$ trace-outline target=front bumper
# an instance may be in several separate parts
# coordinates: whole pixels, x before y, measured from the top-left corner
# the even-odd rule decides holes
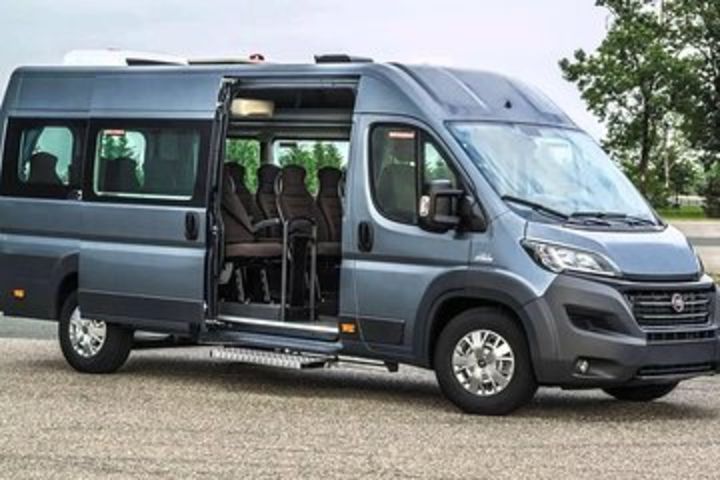
[[[626,293],[628,289],[639,290],[648,289],[681,290],[714,288],[709,278],[697,282],[678,284],[643,284],[614,281],[603,281],[568,275],[559,275],[544,296],[526,305],[524,314],[535,325],[552,326],[551,341],[538,346],[532,351],[537,380],[544,385],[553,385],[571,388],[586,388],[674,381],[717,372],[720,364],[720,339],[718,335],[718,293],[716,288],[710,295],[710,321],[703,325],[670,325],[659,327],[641,327],[637,322]],[[578,366],[582,360],[587,361],[588,368],[585,372]]]

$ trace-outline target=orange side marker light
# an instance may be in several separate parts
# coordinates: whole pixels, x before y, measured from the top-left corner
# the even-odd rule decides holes
[[[347,323],[341,323],[340,326],[341,333],[346,334],[355,334],[357,330],[356,328],[356,324],[354,323],[349,322]]]
[[[17,288],[12,290],[12,297],[18,300],[22,300],[24,299],[26,295],[26,291],[25,290],[20,288]]]

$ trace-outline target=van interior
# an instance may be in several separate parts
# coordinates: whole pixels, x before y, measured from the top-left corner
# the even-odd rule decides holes
[[[261,332],[281,326],[318,335],[336,336],[339,303],[345,170],[347,164],[355,94],[354,86],[290,87],[245,86],[234,90],[230,104],[222,172],[220,209],[222,222],[223,253],[217,291],[218,319],[225,322],[242,324],[244,330],[255,328]]]

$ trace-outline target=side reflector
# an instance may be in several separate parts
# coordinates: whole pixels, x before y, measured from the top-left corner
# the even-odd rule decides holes
[[[13,298],[20,300],[24,299],[26,295],[25,289],[21,289],[17,288],[19,289],[14,289],[12,290],[12,294]]]
[[[354,334],[357,332],[357,328],[355,323],[349,322],[347,323],[341,323],[340,326],[341,333],[346,334]]]

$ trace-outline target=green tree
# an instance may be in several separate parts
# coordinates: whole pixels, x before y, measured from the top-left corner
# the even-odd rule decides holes
[[[100,154],[101,157],[108,160],[114,160],[120,158],[134,158],[134,153],[128,142],[126,135],[112,135],[104,134],[101,139]]]
[[[687,64],[685,75],[678,79],[676,86],[678,102],[677,107],[683,118],[683,129],[692,147],[698,151],[707,177],[703,193],[706,197],[707,214],[720,217],[720,143],[720,72],[720,1],[686,0],[666,0],[664,6],[670,28],[670,34],[673,42],[675,55]]]
[[[245,183],[248,189],[252,192],[257,191],[257,171],[260,165],[260,145],[257,140],[247,139],[227,139],[226,146],[225,160],[229,163],[238,163],[245,168]]]
[[[281,166],[292,165],[300,165],[306,170],[306,185],[308,189],[312,194],[316,194],[319,186],[317,173],[321,168],[328,167],[341,168],[342,164],[342,155],[334,142],[316,141],[311,145],[305,142],[289,143],[285,144],[280,155],[279,162]]]
[[[306,173],[305,183],[308,190],[312,193],[317,192],[317,177],[316,158],[312,151],[315,149],[309,148],[304,143],[299,143],[286,144],[278,160],[281,166],[296,165],[303,167]]]
[[[589,108],[606,126],[608,132],[602,145],[616,158],[639,187],[647,195],[662,198],[663,194],[654,191],[665,184],[656,180],[656,174],[662,170],[652,163],[667,133],[666,129],[674,127],[671,117],[675,91],[672,87],[677,77],[683,73],[684,64],[672,56],[667,39],[667,26],[654,11],[648,9],[645,0],[597,0],[596,4],[607,9],[611,15],[612,21],[606,37],[597,50],[593,54],[577,49],[572,60],[565,58],[560,61],[560,66],[566,79],[576,84]]]
[[[343,158],[341,153],[336,144],[332,142],[328,142],[324,144],[323,150],[322,161],[318,160],[318,169],[325,167],[342,168]]]

